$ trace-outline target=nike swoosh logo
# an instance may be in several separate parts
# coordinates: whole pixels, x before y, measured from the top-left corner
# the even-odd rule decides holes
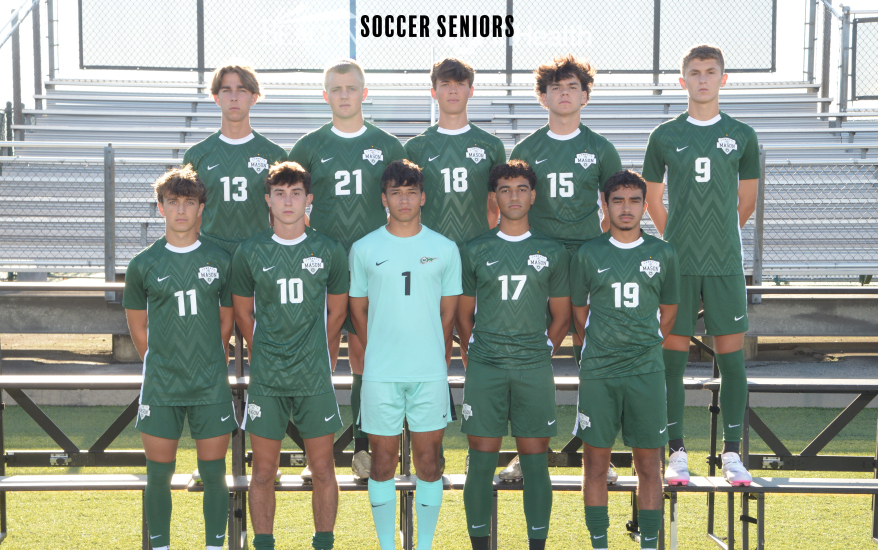
[[[388,503],[384,502],[386,503],[377,504],[373,504],[371,505],[373,509],[374,508],[381,507],[387,505]]]
[[[154,539],[159,537],[162,535],[157,535],[153,536],[150,536],[150,539]]]
[[[324,418],[324,421],[327,422],[335,416],[335,414],[331,415],[330,417]]]
[[[683,150],[684,150],[690,146],[686,146],[682,148],[677,148],[676,151],[679,152]]]
[[[443,419],[447,417],[447,413],[443,415]]]
[[[552,425],[557,421],[555,420],[548,422],[548,425]]]
[[[665,429],[660,430],[660,434],[664,433],[667,429],[667,427],[663,428]]]
[[[741,317],[735,317],[735,321],[739,321],[739,320],[743,319],[744,316],[739,316]]]
[[[591,537],[594,539],[598,539],[603,538],[607,535],[602,535],[601,536],[597,536]]]
[[[272,269],[277,266],[272,266],[267,268],[263,267],[262,270],[263,268],[263,272],[266,272]]]
[[[732,428],[737,427],[742,425],[740,424],[736,424],[738,425],[728,425],[729,428]]]
[[[530,529],[535,530],[539,530],[544,529],[547,527],[545,526],[541,527],[533,527]]]
[[[216,535],[216,538],[219,539],[223,538],[226,535],[222,534],[220,535]]]
[[[645,541],[649,541],[654,540],[658,537],[654,537],[650,538],[644,538]]]
[[[669,426],[677,424],[679,422],[673,422],[675,423],[666,424]]]
[[[471,526],[472,529],[477,529],[485,526],[488,524],[483,524],[478,526],[474,525]]]
[[[223,422],[229,419],[231,415],[227,415],[229,416],[223,417],[221,419],[222,423]]]
[[[322,159],[321,157],[321,163],[324,163],[329,161],[333,159],[331,158],[335,158],[333,157],[331,157],[327,159]]]
[[[539,164],[546,161],[548,159],[541,159],[543,160],[536,161],[535,164]]]
[[[485,265],[489,266],[493,265],[499,262],[500,261],[496,261],[492,262],[487,262],[487,264]]]
[[[599,274],[604,272],[612,268],[606,268],[602,270],[598,270],[598,272]]]
[[[390,260],[385,260],[381,262],[376,262],[376,266],[379,266],[384,263]]]
[[[428,162],[431,162],[440,156],[441,155],[438,155],[434,157],[428,159]]]
[[[157,278],[158,282],[161,282],[166,279],[170,277],[171,276],[166,276],[162,278]]]
[[[207,169],[209,171],[218,166],[219,166],[218,164],[213,166],[208,166]]]

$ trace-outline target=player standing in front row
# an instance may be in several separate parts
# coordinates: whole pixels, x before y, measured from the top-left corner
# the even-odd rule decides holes
[[[264,200],[264,181],[272,164],[287,157],[284,149],[251,129],[249,115],[250,109],[262,95],[255,71],[248,66],[228,65],[214,71],[210,89],[214,100],[221,110],[221,129],[185,152],[183,164],[191,164],[208,190],[208,194],[200,230],[202,240],[210,239],[232,255],[241,242],[269,228],[269,212]]]
[[[225,457],[229,444],[229,434],[237,427],[228,376],[225,344],[231,335],[233,324],[230,271],[231,260],[227,252],[207,240],[199,241],[198,226],[205,203],[206,188],[189,166],[166,173],[154,185],[159,211],[166,221],[165,235],[132,259],[127,269],[123,302],[132,339],[144,363],[140,404],[135,426],[141,433],[147,464],[147,483],[143,498],[151,545],[154,550],[167,550],[170,544],[171,486],[178,443],[187,415],[192,438],[196,441],[199,471],[204,485],[203,506],[206,546],[210,550],[222,550],[228,518],[229,493],[225,478]]]
[[[333,530],[338,506],[338,486],[335,476],[332,435],[343,426],[332,383],[328,341],[337,337],[347,312],[349,281],[347,256],[340,245],[328,237],[305,227],[305,210],[312,198],[310,176],[297,164],[284,161],[271,167],[266,183],[266,196],[274,221],[274,227],[242,243],[234,256],[232,289],[236,320],[251,351],[251,374],[243,428],[249,433],[253,454],[253,473],[250,484],[250,512],[255,534],[253,542],[256,549],[274,549],[273,525],[275,506],[275,480],[282,442],[291,416],[303,439],[313,481],[312,504],[315,527],[312,546],[319,550],[334,548]]]
[[[638,520],[641,548],[656,549],[662,514],[661,450],[668,440],[664,375],[661,342],[673,325],[679,299],[677,257],[672,245],[642,232],[640,222],[645,210],[646,184],[639,174],[625,169],[614,175],[606,183],[604,194],[610,225],[609,232],[583,245],[571,262],[571,291],[576,329],[584,339],[577,417],[573,434],[583,440],[583,492],[586,521],[593,549],[608,549],[607,532],[609,524],[607,488],[603,478],[610,462],[612,447],[621,427],[624,444],[631,447],[638,478]]]
[[[426,200],[421,212],[421,223],[460,245],[498,225],[498,214],[496,204],[488,200],[488,178],[492,168],[506,161],[505,147],[499,138],[483,130],[468,120],[467,107],[468,100],[473,94],[474,69],[468,64],[456,58],[445,58],[433,65],[430,76],[432,85],[431,94],[439,106],[439,122],[405,143],[405,149],[409,160],[422,167]],[[446,348],[446,361],[450,362],[452,347],[450,339]]]
[[[489,180],[490,200],[498,204],[501,217],[498,227],[461,246],[463,294],[458,303],[457,323],[462,350],[468,357],[461,429],[469,438],[469,466],[463,493],[468,527],[473,550],[489,550],[494,471],[497,466],[503,436],[507,435],[509,421],[517,444],[524,484],[523,500],[530,550],[541,550],[545,547],[552,504],[552,491],[547,455],[549,439],[557,434],[554,379],[551,358],[566,336],[570,321],[569,256],[564,247],[531,228],[527,217],[535,198],[536,175],[525,162],[514,160],[492,169]],[[547,303],[553,319],[547,331],[546,311]]]
[[[382,176],[382,198],[390,213],[388,224],[354,243],[350,255],[351,280],[350,307],[352,320],[365,347],[365,369],[363,379],[361,416],[362,428],[369,435],[372,448],[372,467],[368,487],[373,516],[381,550],[395,549],[396,493],[394,475],[398,463],[399,439],[405,419],[411,431],[412,457],[418,478],[415,494],[418,530],[418,550],[430,550],[437,523],[443,494],[440,466],[440,448],[445,427],[451,419],[446,363],[444,357],[445,343],[450,337],[458,298],[461,292],[459,251],[455,243],[420,224],[420,209],[425,199],[421,170],[408,160],[392,162]]]
[[[663,345],[667,387],[670,455],[666,478],[670,485],[686,485],[689,479],[688,460],[684,444],[683,416],[685,400],[683,380],[692,336],[702,301],[706,334],[714,336],[717,365],[721,374],[720,398],[723,426],[722,472],[731,485],[750,485],[751,477],[740,458],[739,451],[748,392],[743,350],[744,334],[748,328],[746,291],[740,230],[755,210],[760,163],[756,133],[751,127],[720,112],[718,95],[727,78],[721,49],[710,45],[699,45],[689,50],[683,58],[680,83],[689,95],[688,111],[656,128],[649,137],[642,176],[647,180],[649,213],[658,231],[675,247],[680,259],[681,285],[680,311],[673,328]],[[669,213],[662,202],[665,180],[668,186]]]
[[[548,124],[533,133],[515,146],[509,158],[525,160],[537,174],[537,199],[530,213],[531,224],[544,235],[565,245],[571,258],[582,244],[599,235],[608,227],[601,222],[601,192],[607,179],[621,169],[620,158],[614,146],[604,137],[590,129],[581,122],[581,110],[590,100],[596,69],[588,63],[568,54],[534,70],[536,94],[540,103],[548,112]],[[571,323],[574,356],[578,366],[580,360],[582,341]],[[619,476],[611,467],[607,474],[607,483],[614,483]]]
[[[354,60],[340,60],[328,66],[324,72],[324,99],[332,109],[332,121],[299,139],[289,153],[289,160],[300,164],[312,177],[313,200],[309,226],[337,241],[348,253],[354,242],[387,223],[387,213],[381,202],[381,177],[386,167],[393,161],[405,158],[405,151],[397,138],[364,121],[362,104],[368,93],[362,67]],[[353,379],[351,403],[354,420],[355,453],[352,463],[353,474],[361,480],[368,479],[370,466],[367,437],[356,424],[359,414],[364,352],[353,325],[346,319],[344,327],[348,334],[348,355]],[[333,369],[338,355],[339,338],[329,342]]]

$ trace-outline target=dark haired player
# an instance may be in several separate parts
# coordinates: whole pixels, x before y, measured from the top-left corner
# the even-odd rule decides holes
[[[226,470],[225,457],[229,444],[229,434],[237,427],[228,378],[227,357],[224,345],[231,335],[233,324],[230,270],[231,259],[226,251],[208,240],[199,240],[198,228],[206,198],[205,186],[190,166],[165,173],[153,184],[159,209],[166,222],[165,235],[132,259],[126,273],[123,302],[132,339],[143,361],[143,382],[135,427],[141,432],[147,466],[147,482],[143,498],[152,549],[168,550],[170,546],[171,486],[178,443],[187,417],[191,435],[196,443],[199,471],[204,487],[203,502],[206,546],[208,550],[222,550],[227,526],[229,495],[225,477]]]
[[[338,504],[338,491],[333,458],[333,434],[343,426],[332,384],[328,342],[337,336],[346,315],[349,285],[348,264],[344,249],[330,238],[305,227],[305,210],[312,200],[310,175],[300,166],[289,161],[271,166],[266,183],[266,199],[274,220],[273,227],[241,244],[234,256],[232,290],[236,320],[251,351],[250,381],[243,428],[249,433],[253,454],[253,473],[250,484],[250,512],[255,534],[253,543],[256,549],[274,549],[273,525],[275,506],[274,481],[287,424],[291,417],[303,438],[313,485],[312,504],[315,527],[312,545],[315,549],[332,549],[334,542],[333,531]]]
[[[332,121],[299,139],[289,153],[289,160],[298,163],[311,174],[314,197],[309,222],[311,227],[335,240],[349,253],[354,242],[387,223],[387,214],[381,200],[381,175],[391,162],[407,157],[405,151],[397,138],[364,121],[362,104],[368,93],[363,69],[356,61],[347,59],[331,63],[324,71],[324,99],[332,109]],[[359,416],[364,350],[353,326],[347,319],[343,327],[348,333],[348,356],[353,377],[351,403],[354,419]],[[367,436],[354,424],[355,450],[352,466],[354,476],[364,481],[369,477],[370,461]],[[338,355],[339,337],[329,341],[333,369]]]
[[[649,213],[657,229],[676,249],[680,259],[681,279],[680,311],[673,329],[663,344],[668,399],[669,457],[666,479],[671,485],[686,485],[689,479],[688,460],[684,444],[683,416],[685,400],[683,380],[692,335],[703,302],[705,333],[714,336],[717,365],[721,374],[720,400],[723,428],[722,472],[731,485],[750,485],[751,477],[741,460],[739,452],[748,392],[743,350],[744,334],[748,328],[747,306],[741,235],[740,231],[755,209],[760,163],[756,132],[751,127],[728,116],[719,110],[719,91],[726,81],[722,51],[717,46],[701,45],[688,50],[682,61],[680,84],[688,92],[688,111],[656,128],[650,136],[644,162],[643,175],[648,183]],[[666,180],[668,187],[669,213],[662,202]]]
[[[489,176],[490,200],[498,205],[500,213],[499,226],[461,246],[463,292],[458,305],[457,320],[462,352],[468,355],[461,430],[468,435],[469,449],[464,499],[469,534],[474,550],[489,550],[494,475],[502,442],[510,423],[516,439],[524,485],[523,500],[530,550],[540,550],[545,547],[552,504],[552,490],[548,467],[549,438],[557,434],[554,379],[551,358],[566,336],[570,322],[569,256],[563,245],[542,235],[530,226],[528,214],[536,196],[534,171],[523,161],[514,160],[494,168]],[[547,329],[546,303],[553,318]]]
[[[536,95],[540,103],[548,112],[548,124],[521,141],[512,151],[510,158],[525,160],[537,174],[537,199],[530,213],[531,224],[543,234],[563,244],[572,257],[582,244],[602,233],[601,210],[601,191],[607,179],[622,168],[620,158],[614,146],[604,137],[591,130],[581,122],[581,109],[589,102],[596,70],[590,63],[578,59],[568,54],[534,70]],[[575,360],[579,365],[582,342],[571,324]],[[614,483],[618,476],[612,468],[607,473],[607,483]]]
[[[422,174],[416,164],[403,160],[390,163],[381,178],[383,203],[390,211],[387,225],[368,234],[353,245],[350,255],[351,282],[350,297],[351,318],[366,351],[360,417],[363,431],[369,434],[373,455],[368,488],[373,518],[381,550],[395,549],[396,491],[394,477],[399,455],[399,438],[406,420],[411,431],[412,458],[417,471],[415,502],[417,509],[418,549],[431,549],[443,495],[440,465],[440,447],[445,427],[450,420],[450,407],[444,344],[451,336],[455,310],[460,292],[460,257],[456,244],[419,223],[420,209],[425,199]]]
[[[571,291],[576,329],[584,339],[577,417],[573,434],[583,440],[583,491],[586,521],[594,549],[608,549],[607,487],[602,478],[609,464],[613,444],[621,428],[624,444],[632,448],[634,463],[638,477],[638,520],[641,548],[656,549],[662,511],[661,449],[668,441],[661,341],[673,325],[679,299],[677,257],[672,245],[642,232],[640,224],[645,208],[646,184],[638,173],[626,170],[617,173],[606,182],[604,193],[610,225],[610,231],[582,245],[571,263]]]

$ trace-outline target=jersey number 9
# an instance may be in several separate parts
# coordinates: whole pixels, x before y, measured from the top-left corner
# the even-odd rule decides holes
[[[710,181],[710,159],[705,157],[701,157],[696,159],[695,164],[695,168],[696,174],[695,180],[702,183]]]

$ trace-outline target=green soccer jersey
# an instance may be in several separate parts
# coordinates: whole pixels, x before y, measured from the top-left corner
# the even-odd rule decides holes
[[[547,302],[549,298],[566,297],[570,295],[569,276],[569,256],[564,246],[534,230],[516,237],[505,235],[496,228],[461,246],[463,294],[477,298],[475,320],[467,356],[480,363],[506,369],[525,369],[543,366],[551,360],[553,345],[547,334]]]
[[[663,370],[661,347],[662,338],[658,313],[660,304],[669,305],[679,303],[679,280],[677,256],[672,245],[645,233],[634,243],[621,243],[612,238],[608,232],[582,246],[571,261],[570,278],[572,304],[577,307],[590,306],[586,324],[580,374],[581,379],[607,378],[643,374]]]
[[[230,270],[231,258],[223,249],[209,241],[198,241],[187,248],[171,247],[163,237],[131,259],[126,273],[122,307],[133,310],[148,310],[148,349],[144,357],[143,382],[140,398],[140,404],[159,406],[184,406],[223,403],[231,400],[225,349],[221,333],[219,307],[232,307]]]
[[[270,166],[276,162],[285,160],[286,154],[282,148],[256,132],[242,139],[229,139],[218,131],[185,152],[183,163],[192,165],[207,189],[207,197],[200,232],[216,241],[228,250],[233,250],[235,245],[255,235],[269,227],[269,213],[265,197],[266,192],[264,184]]]
[[[572,255],[583,243],[601,234],[600,220],[601,210],[601,199],[600,194],[607,179],[621,169],[621,160],[614,146],[605,138],[581,123],[579,129],[569,135],[559,136],[550,131],[548,125],[536,131],[513,148],[510,158],[523,160],[529,164],[536,174],[536,199],[528,215],[532,226],[547,236],[564,244]]]
[[[317,395],[333,391],[326,330],[326,294],[346,294],[349,289],[348,263],[346,254],[339,244],[328,237],[308,228],[299,239],[283,240],[271,228],[241,244],[235,253],[233,264],[232,293],[244,297],[255,297],[255,322],[248,393],[263,396],[304,396]]]
[[[289,153],[289,160],[299,163],[311,174],[313,199],[309,226],[337,240],[348,253],[354,242],[387,223],[387,214],[381,199],[381,177],[387,165],[394,161],[406,158],[405,151],[397,138],[367,122],[358,132],[346,133],[336,130],[331,122],[299,139]]]
[[[501,140],[471,123],[458,130],[446,130],[435,124],[423,133],[407,141],[404,147],[409,159],[423,169],[426,199],[421,211],[421,219],[424,224],[448,238],[461,244],[489,230],[487,215],[488,187],[489,175],[492,167],[506,162],[505,148]]]
[[[667,179],[669,211],[664,237],[677,250],[682,275],[720,276],[725,275],[740,275],[743,271],[743,251],[737,207],[739,179],[757,179],[760,175],[759,149],[755,130],[723,113],[708,122],[689,118],[687,111],[679,116],[658,126],[650,135],[644,161],[643,176],[647,181],[663,183],[667,166]]]

